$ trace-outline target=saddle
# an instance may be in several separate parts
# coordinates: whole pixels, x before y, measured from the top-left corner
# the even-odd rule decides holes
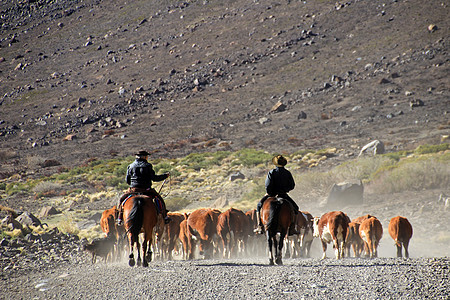
[[[156,207],[157,211],[158,214],[162,214],[163,206],[163,205],[157,194],[151,189],[140,188],[134,187],[130,187],[127,192],[127,194],[126,198],[122,201],[121,206],[122,208],[123,206],[127,200],[133,196],[138,195],[146,196],[147,197],[153,201]]]

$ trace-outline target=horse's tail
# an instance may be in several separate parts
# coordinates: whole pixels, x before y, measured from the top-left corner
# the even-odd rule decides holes
[[[140,232],[143,225],[144,215],[143,210],[143,206],[145,202],[144,198],[136,197],[134,200],[132,209],[131,209],[127,220],[129,229],[128,230],[132,235],[134,240],[136,241],[138,240],[138,236]]]
[[[277,200],[273,200],[275,201],[270,202],[270,208],[268,221],[267,226],[267,230],[270,232],[276,230],[278,226],[278,218],[281,208],[281,202]]]

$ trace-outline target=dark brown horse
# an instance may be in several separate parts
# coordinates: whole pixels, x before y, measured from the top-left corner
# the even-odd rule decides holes
[[[283,241],[294,218],[294,211],[292,205],[287,201],[281,198],[274,197],[270,197],[265,200],[261,210],[261,217],[263,225],[264,225],[269,249],[269,264],[274,266],[274,258],[272,246],[275,248],[275,263],[282,266],[282,255]],[[277,240],[277,233],[281,234]]]
[[[157,211],[152,198],[147,196],[140,195],[136,196],[132,196],[123,203],[124,226],[129,240],[130,246],[129,265],[134,267],[135,263],[133,249],[135,243],[138,252],[137,264],[141,265],[141,258],[139,249],[140,245],[139,240],[139,233],[143,232],[144,238],[142,245],[142,266],[147,267],[152,258],[152,253],[150,249],[152,242],[153,231],[157,221]]]

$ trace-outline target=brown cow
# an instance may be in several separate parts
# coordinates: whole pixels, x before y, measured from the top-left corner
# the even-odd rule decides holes
[[[377,249],[380,240],[381,240],[383,233],[383,229],[381,224],[379,220],[375,217],[371,217],[361,222],[359,230],[359,234],[361,238],[364,242],[364,247],[367,257],[373,258],[378,256]]]
[[[302,232],[300,236],[300,256],[309,258],[310,256],[310,250],[312,245],[313,239],[313,230],[314,218],[309,212],[305,211],[301,211],[302,214],[306,221],[306,226]]]
[[[163,258],[169,260],[173,259],[172,253],[175,247],[176,243],[179,239],[180,229],[180,223],[185,219],[185,215],[180,213],[167,213],[171,220],[172,221],[165,225],[163,234],[162,239],[162,244]]]
[[[410,223],[405,217],[398,216],[391,219],[389,224],[388,229],[390,236],[394,239],[397,250],[397,257],[402,257],[402,244],[405,250],[405,257],[409,259],[408,245],[413,233],[412,227]]]
[[[318,217],[314,218],[314,236],[320,238],[322,243],[323,250],[323,254],[322,259],[326,258],[327,243],[333,242],[335,250],[336,259],[340,259],[344,257],[344,252],[345,240],[347,235],[348,225],[348,218],[344,212],[338,211],[334,211],[323,214],[319,219]]]
[[[185,212],[184,216],[185,218],[180,224],[179,238],[182,244],[183,248],[183,259],[188,259],[190,255],[189,252],[189,241],[188,243],[189,236],[188,232],[187,223],[188,216]],[[194,247],[195,249],[195,241],[191,241],[193,249]],[[193,258],[193,253],[192,256]]]
[[[285,240],[286,244],[286,252],[285,256],[288,257],[295,258],[300,256],[301,248],[301,244],[303,237],[307,230],[307,221],[305,217],[306,216],[299,212],[297,215],[296,220],[296,227],[298,232],[299,233],[291,236],[286,236]]]
[[[246,249],[248,250],[247,252],[257,256],[264,255],[265,255],[265,245],[266,241],[264,235],[258,234],[254,231],[255,229],[259,228],[257,219],[256,210],[257,209],[254,209],[250,210],[245,213],[247,216],[249,220],[249,225],[251,229],[252,232],[250,232],[249,237],[247,241],[247,245]]]
[[[359,234],[359,231],[360,223],[354,222],[350,222],[349,225],[349,229],[347,233],[346,244],[346,252],[348,257],[350,257],[350,248],[352,248],[355,257],[360,257],[360,255],[364,248],[364,242],[361,238]]]
[[[187,220],[188,237],[189,253],[189,259],[194,259],[194,250],[192,241],[193,237],[197,238],[200,242],[199,247],[200,255],[204,255],[204,259],[212,258],[214,254],[214,245],[217,241],[217,221],[219,216],[221,212],[219,210],[207,208],[202,208],[196,210],[190,214]]]
[[[372,217],[375,217],[369,214],[366,215],[364,215],[356,218],[352,220],[352,222],[361,224],[363,221]]]
[[[114,236],[116,241],[114,248],[114,253],[112,256],[116,258],[116,260],[120,259],[122,251],[126,244],[125,237],[125,232],[123,224],[120,226],[116,224],[116,219],[118,212],[117,207],[113,206],[112,208],[107,210],[103,211],[100,221],[100,225],[103,232],[105,233],[106,237]]]
[[[249,223],[248,217],[240,210],[231,208],[226,211],[220,214],[218,218],[217,229],[217,235],[221,238],[223,247],[223,257],[225,258],[236,257],[238,250],[239,246],[239,242],[241,242],[244,251],[247,249],[245,249],[248,237],[252,233],[252,229]]]

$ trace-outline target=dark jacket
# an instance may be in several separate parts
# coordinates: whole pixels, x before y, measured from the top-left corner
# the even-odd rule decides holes
[[[152,181],[161,181],[167,178],[168,176],[167,174],[157,175],[153,169],[153,166],[144,159],[136,159],[133,163],[128,166],[127,171],[126,178],[126,182],[132,187],[142,188],[146,189],[152,187]]]
[[[277,167],[271,170],[268,174],[265,183],[267,194],[271,196],[275,196],[279,194],[286,194],[290,191],[294,189],[295,183],[292,174],[288,170],[283,167]]]

